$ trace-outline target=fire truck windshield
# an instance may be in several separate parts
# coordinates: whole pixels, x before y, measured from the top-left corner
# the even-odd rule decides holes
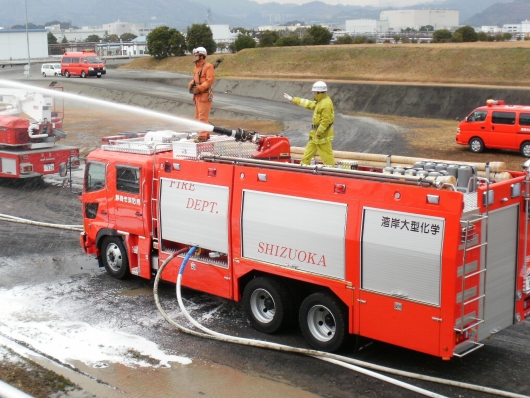
[[[87,57],[88,63],[90,64],[99,63],[103,63],[103,61],[98,57],[92,56],[94,57]]]

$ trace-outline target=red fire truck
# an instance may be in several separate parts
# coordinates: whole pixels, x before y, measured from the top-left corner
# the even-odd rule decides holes
[[[79,167],[79,148],[68,146],[56,145],[57,141],[67,136],[62,129],[64,111],[55,107],[54,98],[50,95],[18,89],[0,89],[0,177],[13,178],[25,178],[58,173],[65,174],[69,163],[74,168]],[[53,89],[63,89],[58,86]]]
[[[404,158],[385,157],[388,163],[365,165],[347,152],[337,153],[338,167],[301,166],[285,136],[265,136],[241,130],[235,131],[214,127],[214,131],[223,134],[203,143],[195,143],[184,133],[150,132],[143,138],[111,140],[88,156],[82,194],[84,230],[79,239],[84,252],[96,256],[112,277],[124,278],[128,273],[152,280],[162,262],[178,250],[194,246],[198,247],[183,278],[183,286],[242,302],[253,326],[264,333],[274,333],[297,319],[305,337],[314,348],[332,352],[346,344],[348,335],[363,336],[447,359],[463,356],[483,346],[482,341],[501,330],[530,317],[530,274],[528,266],[528,219],[526,215],[530,191],[529,171],[513,172],[474,165],[421,161],[406,166]],[[184,256],[176,256],[167,266],[161,279],[175,283]]]

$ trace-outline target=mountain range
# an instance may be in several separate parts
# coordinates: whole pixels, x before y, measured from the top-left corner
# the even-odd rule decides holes
[[[252,28],[262,25],[274,25],[296,20],[307,24],[330,23],[340,24],[349,19],[379,19],[380,11],[390,9],[371,6],[362,6],[332,5],[316,1],[301,5],[291,4],[267,3],[262,4],[249,0],[232,0],[224,2],[217,0],[151,0],[147,2],[143,0],[92,0],[89,5],[79,0],[55,0],[51,2],[44,0],[32,0],[28,7],[28,21],[37,24],[42,24],[47,21],[58,20],[71,23],[77,26],[95,26],[120,20],[125,22],[164,25],[180,29],[184,29],[194,23],[228,24],[232,27]],[[460,23],[476,26],[519,22],[523,19],[530,19],[530,0],[435,0],[407,8],[439,8],[460,10]],[[25,9],[23,3],[10,0],[0,0],[0,9],[9,10],[0,14],[0,25],[5,28],[19,24],[25,24]]]

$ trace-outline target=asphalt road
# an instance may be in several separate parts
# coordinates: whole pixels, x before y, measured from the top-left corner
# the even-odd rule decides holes
[[[98,269],[96,261],[86,256],[80,251],[77,233],[32,226],[0,222],[0,293],[19,292],[35,300],[35,311],[19,315],[28,322],[84,322],[98,328],[108,327],[127,333],[141,336],[157,344],[162,350],[226,368],[250,379],[237,382],[226,380],[210,393],[203,393],[213,384],[203,371],[193,381],[193,385],[181,396],[278,396],[276,385],[292,387],[302,395],[311,393],[325,397],[414,397],[418,394],[312,358],[248,347],[240,347],[198,338],[178,332],[163,320],[156,309],[152,295],[140,293],[150,290],[150,282],[134,278],[122,281],[114,280]],[[437,358],[378,342],[357,353],[350,351],[343,354],[365,361],[417,373],[487,386],[530,395],[530,322],[526,321],[497,334],[478,351],[463,358],[445,362]],[[0,181],[0,213],[42,221],[81,225],[81,205],[75,194],[66,189],[37,181]],[[228,334],[278,342],[308,348],[297,327],[276,336],[263,335],[251,328],[239,304],[186,289],[184,295],[193,315],[208,327]],[[244,98],[218,92],[214,107],[237,113],[283,121],[287,127],[285,133],[297,145],[303,145],[311,113],[303,109],[284,103]],[[379,124],[369,119],[350,118],[338,115],[335,149],[388,153],[385,149],[397,150],[401,144],[399,131],[391,125],[381,131]],[[104,97],[103,88],[159,98],[170,101],[190,101],[185,90],[132,79],[132,74],[111,70],[103,79],[69,79],[68,84],[97,87]],[[405,378],[397,378],[449,397],[485,397],[491,395]],[[140,370],[127,376],[98,374],[94,375],[126,392],[125,396],[135,396],[133,379],[141,379],[146,372]],[[186,322],[177,309],[173,286],[162,285],[161,295],[168,310],[180,320]],[[0,69],[0,78],[18,78],[17,71]],[[257,388],[257,379],[273,382],[268,388]],[[0,335],[10,330],[0,319]],[[163,389],[164,394],[174,394],[176,386]],[[8,306],[12,303],[2,302],[0,306]],[[41,78],[30,79],[38,84]],[[418,329],[418,339],[424,333]],[[161,396],[158,390],[153,396]]]

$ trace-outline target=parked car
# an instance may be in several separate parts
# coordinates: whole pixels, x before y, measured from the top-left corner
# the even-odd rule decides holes
[[[62,75],[61,68],[61,64],[59,63],[46,63],[41,66],[41,73],[43,77],[54,76],[58,76]]]
[[[520,151],[523,156],[530,157],[530,106],[520,105],[506,105],[503,100],[488,100],[486,106],[479,107],[472,111],[459,125],[456,136],[456,143],[462,145],[468,145],[471,151],[477,153],[481,152],[486,148],[493,148]]]

